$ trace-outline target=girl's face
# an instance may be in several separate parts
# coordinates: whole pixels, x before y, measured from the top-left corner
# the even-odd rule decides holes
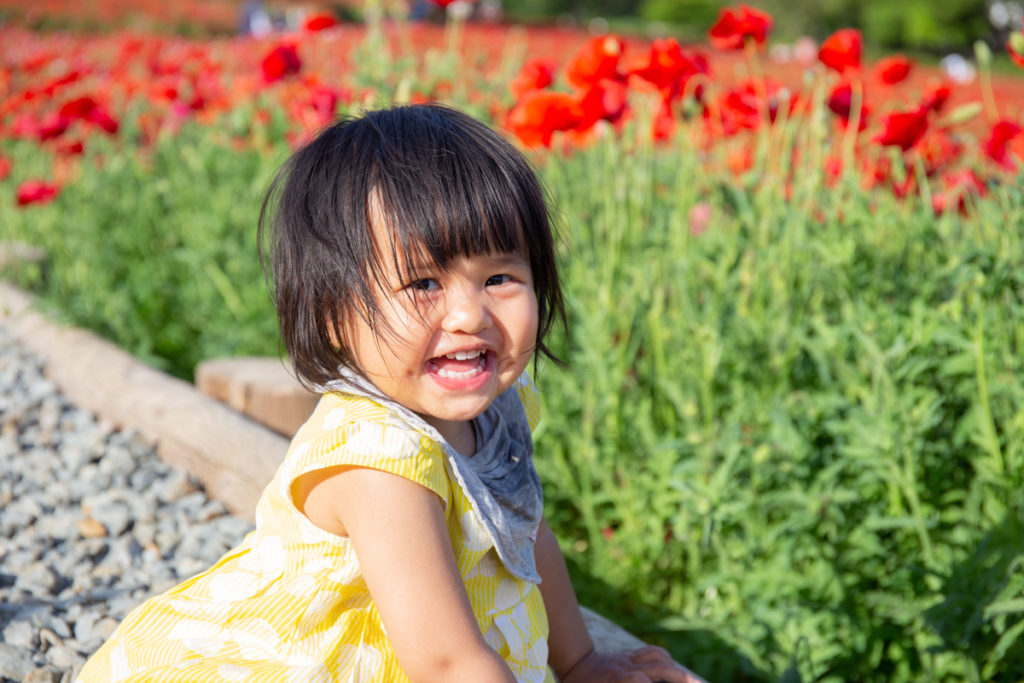
[[[424,264],[395,264],[385,256],[384,282],[378,300],[382,320],[379,329],[373,329],[358,315],[350,323],[350,348],[362,373],[390,398],[422,416],[451,443],[468,428],[468,421],[480,415],[496,397],[509,388],[525,369],[533,353],[537,335],[538,308],[530,265],[522,252],[453,258],[446,270]],[[415,280],[402,274],[411,270],[416,273]]]

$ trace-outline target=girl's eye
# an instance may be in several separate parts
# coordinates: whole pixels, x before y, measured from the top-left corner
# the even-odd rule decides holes
[[[407,285],[407,288],[416,291],[421,291],[425,292],[437,290],[440,286],[436,279],[424,278],[422,279],[416,280]]]
[[[507,274],[500,274],[489,277],[486,283],[486,286],[499,286],[507,283],[512,281],[512,276]]]

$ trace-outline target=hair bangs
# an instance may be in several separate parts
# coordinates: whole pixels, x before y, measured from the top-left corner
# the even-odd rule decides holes
[[[368,210],[371,218],[382,222],[392,249],[391,255],[403,270],[414,271],[419,267],[429,266],[444,269],[456,258],[505,253],[522,253],[529,257],[530,231],[526,223],[531,217],[521,208],[539,199],[530,195],[527,186],[494,161],[493,150],[484,148],[487,141],[468,136],[443,135],[444,129],[433,131],[437,137],[430,144],[402,145],[401,139],[382,147],[382,157],[373,169]]]

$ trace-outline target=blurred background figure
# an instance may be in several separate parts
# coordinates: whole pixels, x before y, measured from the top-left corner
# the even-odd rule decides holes
[[[263,0],[247,0],[242,7],[239,19],[239,33],[242,35],[251,35],[257,37],[265,36],[271,32],[273,28],[273,24],[270,15],[265,6]]]
[[[413,0],[410,4],[409,19],[414,21],[433,20],[442,20],[449,15],[458,16],[462,18],[487,22],[499,22],[503,17],[502,4],[501,0],[456,0],[447,2],[435,0]]]

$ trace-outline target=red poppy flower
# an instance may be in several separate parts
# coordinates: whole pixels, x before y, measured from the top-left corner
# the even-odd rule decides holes
[[[119,122],[102,106],[94,103],[94,105],[83,118],[85,120],[97,126],[110,134],[116,134],[119,128]]]
[[[11,163],[10,159],[6,157],[0,156],[0,181],[4,180],[9,176],[11,168]]]
[[[731,149],[727,154],[726,163],[729,170],[735,176],[739,176],[750,170],[753,166],[753,150],[751,145],[744,145]]]
[[[963,150],[963,144],[941,128],[930,129],[918,145],[920,156],[923,161],[926,174],[931,176],[943,169],[948,168],[959,158]]]
[[[62,140],[57,146],[57,153],[64,156],[74,156],[81,155],[84,151],[84,146],[82,140]]]
[[[442,8],[445,8],[457,0],[432,0],[434,4]],[[470,0],[472,2],[476,0]]]
[[[928,109],[924,107],[919,107],[911,111],[897,112],[886,115],[883,120],[883,131],[874,140],[884,146],[898,146],[904,151],[909,150],[919,141],[928,129]]]
[[[1011,34],[1009,39],[1006,44],[1007,51],[1012,61],[1019,66],[1024,68],[1024,31],[1019,31]]]
[[[830,156],[826,158],[823,166],[825,174],[826,186],[830,188],[835,187],[838,183],[842,176],[843,168],[843,162],[841,157],[835,156]]]
[[[268,83],[282,79],[287,76],[299,73],[302,65],[295,45],[287,44],[279,44],[270,51],[264,58],[261,64],[264,80]]]
[[[71,122],[68,118],[60,115],[59,112],[51,112],[40,121],[36,130],[39,140],[43,141],[58,137],[66,131]]]
[[[708,73],[707,61],[697,54],[689,55],[685,53],[675,39],[656,39],[652,44],[649,52],[635,60],[628,68],[629,74],[652,84],[667,97],[672,97],[682,92],[688,80],[697,73]]]
[[[97,106],[96,101],[91,97],[86,96],[77,98],[66,103],[60,108],[59,115],[69,119],[86,119]]]
[[[667,99],[663,99],[655,116],[652,122],[652,136],[655,141],[661,142],[670,140],[674,137],[678,124],[671,100]]]
[[[933,193],[932,198],[932,207],[935,214],[940,215],[947,210],[955,207],[961,215],[967,215],[969,203],[973,199],[986,196],[989,192],[986,183],[970,169],[962,169],[957,171],[949,171],[942,176],[942,189]]]
[[[897,54],[879,60],[874,69],[874,74],[877,79],[882,82],[891,85],[899,83],[907,78],[911,69],[912,63],[907,57],[901,54]]]
[[[510,83],[510,90],[517,99],[521,98],[527,91],[544,89],[554,81],[555,63],[549,59],[535,58],[526,61],[518,74]]]
[[[749,39],[758,47],[764,44],[773,25],[772,17],[766,13],[741,3],[737,8],[726,7],[720,11],[718,19],[708,32],[709,39],[713,47],[722,50],[742,50]]]
[[[47,203],[57,196],[59,189],[56,185],[47,183],[39,180],[27,180],[19,185],[16,190],[16,201],[18,206],[23,206],[35,203]]]
[[[25,113],[17,116],[8,129],[12,138],[29,139],[36,138],[39,134],[39,124],[31,114]]]
[[[305,32],[316,32],[331,28],[337,25],[338,23],[334,16],[324,13],[317,13],[309,16],[304,19],[302,27]]]
[[[952,91],[949,85],[940,81],[932,80],[925,87],[922,94],[922,106],[926,107],[935,112],[941,111],[951,95]]]
[[[321,84],[317,84],[311,87],[310,86],[308,102],[310,107],[316,114],[322,124],[327,124],[334,118],[339,100],[342,99],[342,94],[329,86]]]
[[[719,109],[723,122],[723,132],[727,135],[738,133],[741,129],[754,130],[761,124],[761,108],[764,106],[752,85],[748,83],[732,89],[725,93],[719,105]]]
[[[861,64],[862,44],[862,37],[860,31],[853,29],[840,29],[824,41],[820,47],[818,55],[819,60],[827,67],[841,73],[846,71],[859,69]]]
[[[1014,154],[1024,155],[1024,128],[1016,123],[1008,120],[1000,120],[994,124],[990,133],[983,146],[984,151],[986,156],[1003,169],[1012,171],[1017,167],[1013,159]]]
[[[826,102],[827,107],[835,114],[844,119],[849,119],[852,110],[853,90],[850,81],[842,81],[834,86],[830,92]]]
[[[844,126],[848,126],[854,116],[853,105],[853,86],[850,81],[844,80],[833,87],[826,102],[828,108],[840,118]],[[864,130],[867,126],[869,109],[866,103],[862,88],[859,113],[858,130]]]
[[[51,98],[55,95],[56,91],[64,86],[74,82],[85,73],[77,70],[72,70],[45,83],[40,89],[42,93]]]
[[[595,84],[579,97],[580,120],[575,127],[582,130],[587,130],[601,120],[606,120],[614,123],[620,119],[626,109],[627,99],[627,85],[621,81],[605,79]]]
[[[349,93],[337,90],[310,75],[303,82],[295,84],[294,94],[286,97],[289,114],[292,120],[305,130],[311,132],[331,122],[335,116],[338,102],[349,97]]]
[[[586,42],[566,66],[566,78],[573,85],[582,88],[586,88],[604,79],[615,79],[619,78],[618,66],[626,45],[623,40],[616,36],[608,35],[595,37]]]
[[[550,147],[554,132],[570,130],[578,126],[582,118],[582,113],[575,97],[566,93],[559,93],[540,90],[536,90],[527,93],[508,114],[506,123],[509,129],[525,144],[532,147],[541,146]]]

